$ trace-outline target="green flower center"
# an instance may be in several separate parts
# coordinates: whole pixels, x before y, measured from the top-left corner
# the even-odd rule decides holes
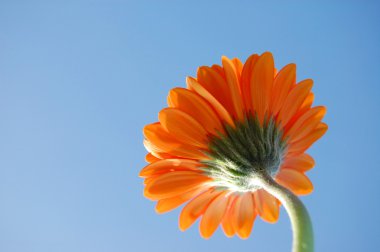
[[[286,147],[286,142],[283,138],[282,130],[277,127],[273,118],[266,119],[261,126],[257,116],[250,115],[242,122],[237,122],[235,128],[225,124],[226,134],[221,134],[217,137],[211,137],[209,145],[209,152],[205,153],[210,157],[210,160],[202,161],[205,165],[204,170],[206,174],[214,179],[212,183],[217,187],[242,192],[258,190],[260,188],[251,181],[255,174],[262,174],[263,172],[273,177],[277,174],[283,158],[284,151]]]

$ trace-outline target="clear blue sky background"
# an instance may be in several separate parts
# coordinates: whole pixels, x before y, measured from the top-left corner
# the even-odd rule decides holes
[[[298,79],[313,78],[315,83],[316,104],[328,106],[328,113],[325,120],[330,126],[328,133],[310,151],[317,161],[316,167],[309,174],[315,186],[314,194],[302,198],[310,212],[314,223],[317,251],[376,251],[379,233],[380,138],[379,131],[380,88],[379,84],[380,34],[380,4],[374,1],[260,1],[266,4],[250,1],[137,1],[63,1],[59,3],[31,1],[0,1],[0,251],[8,252],[151,251],[163,252],[246,251],[268,252],[290,251],[291,235],[288,217],[282,208],[280,221],[274,225],[258,220],[249,240],[227,239],[219,229],[208,242],[199,237],[197,224],[183,234],[177,227],[178,210],[164,215],[156,215],[153,203],[142,196],[143,184],[137,173],[145,164],[142,131],[143,125],[156,121],[158,111],[165,106],[167,93],[173,86],[184,86],[185,76],[195,74],[197,66],[219,63],[222,55],[244,59],[251,54],[272,51],[279,68],[290,62],[298,64]]]

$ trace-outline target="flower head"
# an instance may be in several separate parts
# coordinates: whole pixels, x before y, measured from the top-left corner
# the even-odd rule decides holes
[[[327,131],[327,125],[321,121],[326,111],[322,106],[312,107],[314,96],[311,90],[313,82],[309,79],[296,83],[296,64],[288,64],[278,72],[275,70],[272,54],[267,52],[260,56],[255,54],[249,57],[243,65],[239,59],[222,57],[222,65],[203,66],[198,69],[196,78],[187,77],[187,88],[175,88],[170,91],[168,97],[168,107],[159,112],[159,121],[144,127],[144,145],[149,152],[145,158],[149,164],[139,174],[146,179],[144,194],[148,199],[157,200],[156,211],[162,213],[169,211],[187,202],[180,215],[179,226],[181,230],[186,230],[201,216],[200,231],[203,238],[209,238],[220,224],[225,234],[230,237],[236,234],[242,238],[247,238],[250,234],[255,219],[257,215],[267,222],[277,222],[280,202],[255,182],[255,177],[263,173],[270,176],[278,183],[298,195],[309,194],[313,189],[312,184],[304,173],[314,166],[314,159],[304,152]]]

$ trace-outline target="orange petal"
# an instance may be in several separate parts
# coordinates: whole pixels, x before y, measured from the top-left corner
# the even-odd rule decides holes
[[[227,123],[232,126],[234,126],[234,123],[229,113],[221,103],[214,97],[203,87],[193,78],[189,77],[187,79],[187,84],[189,88],[189,89],[193,90],[202,97],[208,101],[215,110],[222,121],[226,122]]]
[[[213,199],[221,193],[223,193],[221,191],[217,191],[213,188],[210,188],[210,189],[201,194],[193,199],[183,208],[179,217],[179,227],[181,231],[184,231],[190,227],[196,220],[206,209],[208,205],[212,202]]]
[[[297,112],[302,104],[305,100],[308,95],[309,94],[313,84],[312,80],[308,79],[301,82],[293,89],[291,91],[287,97],[282,108],[281,107],[278,117],[278,121],[282,124],[284,127]]]
[[[216,100],[220,102],[227,111],[232,115],[234,111],[233,105],[230,94],[229,88],[227,82],[224,77],[224,70],[218,65],[216,69],[214,66],[212,68],[203,66],[203,67],[198,68],[197,75],[197,82],[213,96]],[[219,69],[221,69],[222,73],[218,73]]]
[[[310,92],[303,103],[302,104],[300,108],[300,110],[302,110],[309,109],[311,106],[313,102],[315,97],[313,93],[311,92]]]
[[[277,115],[284,103],[291,89],[295,84],[296,78],[296,65],[294,64],[289,64],[282,68],[274,80],[274,84],[272,97],[271,102],[271,111],[273,115]]]
[[[145,139],[143,140],[143,144],[146,150],[150,152],[163,152],[163,150],[154,145],[149,141]]]
[[[157,202],[156,207],[156,212],[161,214],[173,210],[197,195],[204,189],[202,187],[173,197],[161,199]]]
[[[198,161],[186,159],[163,159],[148,165],[143,168],[140,173],[139,176],[144,177],[154,176],[160,174],[176,171],[200,171],[199,168],[202,165]]]
[[[306,175],[305,175],[301,172],[295,170],[287,169],[281,169],[279,173],[278,173],[276,177],[276,181],[283,186],[287,188],[297,195],[305,195],[310,194],[313,190],[313,186],[311,182]]]
[[[305,151],[315,142],[321,137],[324,135],[328,128],[328,126],[324,123],[320,123],[317,127],[306,136],[300,140],[296,142],[292,143],[290,143],[288,149],[288,153],[301,153]]]
[[[307,96],[305,100],[294,116],[292,117],[284,128],[284,132],[287,132],[299,119],[302,116],[308,111],[311,109],[312,104],[314,100],[314,95],[311,91]]]
[[[256,217],[255,211],[255,207],[252,193],[248,192],[241,195],[239,197],[236,202],[235,208],[234,215],[235,222],[234,227],[237,232],[238,236],[243,239],[247,239],[251,233],[255,217]]]
[[[208,158],[197,148],[180,142],[175,137],[170,134],[162,127],[160,123],[154,123],[145,126],[143,131],[146,139],[154,146],[163,152],[165,152],[173,156],[195,159],[204,159]]]
[[[181,88],[174,88],[169,92],[168,101],[169,106],[177,108],[194,118],[198,122],[209,132],[216,135],[217,131],[224,133],[224,130],[219,118],[210,105],[201,97],[197,94],[187,89]]]
[[[241,121],[245,120],[244,119],[243,108],[243,104],[239,89],[239,81],[236,69],[235,68],[234,64],[231,60],[224,56],[222,58],[222,62],[225,73],[226,78],[229,91],[229,99],[231,99],[234,110],[234,114],[237,119]]]
[[[156,146],[155,146],[150,142],[148,140],[144,139],[143,143],[145,148],[149,151],[151,155],[158,159],[165,159],[176,158],[180,158],[175,156],[164,152],[164,151],[160,149]]]
[[[225,79],[225,76],[223,67],[219,65],[215,64],[211,66],[211,69],[217,72],[221,77]]]
[[[157,158],[156,156],[152,155],[152,153],[149,153],[147,154],[146,154],[145,158],[146,162],[151,163],[153,163],[162,159]]]
[[[164,128],[171,134],[184,143],[188,143],[192,145],[207,149],[207,132],[202,125],[198,122],[192,117],[184,112],[178,109],[172,108],[165,108],[159,112],[159,120]]]
[[[151,176],[153,177],[148,177],[144,179],[144,185],[146,185],[150,183],[156,179],[157,179],[158,176]]]
[[[293,125],[285,134],[285,135],[289,136],[289,142],[295,142],[301,139],[307,135],[314,129],[316,128],[323,118],[326,112],[326,108],[321,106],[319,107],[315,107],[309,110],[301,116],[299,118]]]
[[[254,68],[253,73],[251,77],[251,91],[250,89],[252,100],[252,105],[257,114],[261,124],[264,120],[264,116],[267,111],[269,107],[269,103],[271,98],[271,94],[273,86],[274,66],[274,62],[272,54],[267,52],[262,54],[258,60]]]
[[[254,195],[256,209],[261,218],[266,221],[270,223],[273,223],[277,222],[279,215],[279,204],[276,198],[264,190],[262,189],[255,192]]]
[[[232,195],[230,195],[229,198],[229,204],[226,210],[226,212],[222,220],[222,228],[224,232],[227,237],[231,237],[235,235],[236,231],[235,231],[233,223],[234,221],[234,216],[233,214],[237,197],[238,196]]]
[[[196,188],[200,186],[206,182],[210,180],[210,178],[199,173],[195,171],[178,171],[174,172],[166,173],[159,176],[145,187],[145,196],[151,199],[159,199],[171,197],[187,192]]]
[[[171,155],[170,155],[164,152],[165,151],[161,149],[156,146],[149,141],[145,139],[143,140],[143,144],[147,151],[151,152],[151,154],[155,157],[159,159],[174,158],[176,157]]]
[[[235,58],[234,58],[230,61],[232,61],[235,67],[237,76],[240,83],[242,70],[243,69],[243,65],[241,61],[239,60],[241,59]]]
[[[246,61],[243,67],[241,77],[241,90],[244,104],[247,112],[249,111],[253,112],[252,101],[251,97],[250,84],[252,74],[256,63],[259,58],[260,57],[256,54],[252,54]]]
[[[220,223],[225,213],[227,207],[228,201],[228,197],[227,197],[225,192],[221,193],[218,197],[213,200],[207,208],[201,220],[200,225],[200,233],[203,238],[207,239],[211,237],[212,235],[216,230]]]
[[[304,153],[291,157],[286,157],[284,163],[282,164],[282,168],[285,169],[292,169],[297,170],[303,172],[305,172],[309,170],[314,167],[315,163],[314,159],[309,155],[305,153]]]

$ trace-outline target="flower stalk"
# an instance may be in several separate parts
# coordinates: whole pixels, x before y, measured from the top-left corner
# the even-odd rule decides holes
[[[254,176],[253,182],[261,187],[281,201],[285,208],[290,218],[291,223],[293,232],[293,245],[292,252],[314,252],[314,245],[313,232],[311,220],[306,208],[297,196],[290,191],[284,187],[275,182],[272,177],[263,172],[263,173]]]

